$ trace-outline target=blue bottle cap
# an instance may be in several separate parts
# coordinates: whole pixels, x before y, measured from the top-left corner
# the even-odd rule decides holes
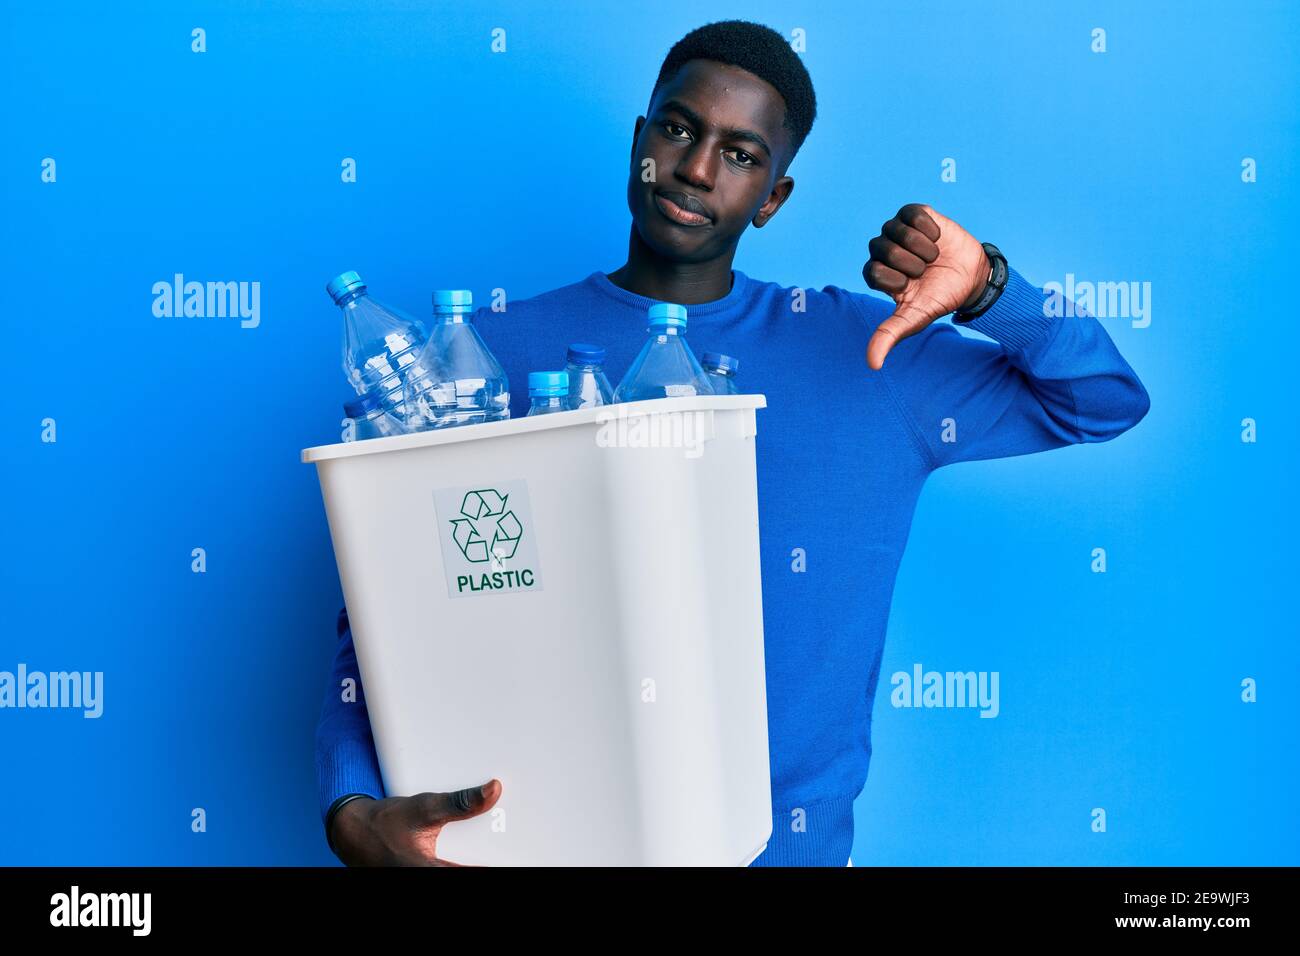
[[[587,343],[575,343],[568,346],[567,357],[568,361],[575,364],[600,364],[604,362],[606,355],[606,350],[602,347]]]
[[[355,399],[345,403],[343,407],[345,416],[354,419],[364,417],[379,408],[381,403],[378,395],[373,392],[368,392]]]
[[[337,305],[344,297],[353,292],[365,290],[366,286],[356,271],[347,271],[335,277],[327,283],[326,290]]]
[[[687,311],[686,306],[674,303],[658,302],[650,306],[648,313],[651,327],[674,327],[685,329],[687,322]]]
[[[528,382],[530,396],[563,396],[567,394],[569,386],[569,377],[567,371],[538,371],[529,373]]]
[[[456,289],[458,290],[436,290],[433,294],[433,304],[435,312],[443,312],[466,313],[472,310],[473,297],[470,290]]]
[[[739,366],[739,360],[733,357],[724,354],[712,352],[704,352],[701,358],[701,365],[732,371],[733,373],[738,372]]]

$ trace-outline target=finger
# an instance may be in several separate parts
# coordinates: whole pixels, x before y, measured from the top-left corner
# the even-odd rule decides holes
[[[925,325],[911,309],[904,308],[887,319],[879,325],[869,341],[866,356],[869,367],[876,371],[882,368],[887,355],[898,342],[913,334]]]
[[[417,814],[426,825],[434,825],[454,820],[466,819],[482,813],[495,803],[499,795],[499,787],[494,779],[487,786],[487,794],[482,793],[483,788],[473,787],[451,792],[426,792],[416,796],[416,804]]]
[[[941,230],[935,218],[930,214],[933,212],[927,204],[913,203],[904,206],[899,211],[897,218],[907,225],[921,232],[933,242],[937,242],[941,235]]]
[[[905,275],[885,265],[880,261],[871,259],[864,268],[863,274],[869,288],[885,292],[892,295],[900,294],[906,287],[909,280]]]
[[[897,219],[885,223],[884,232],[886,236],[927,263],[933,263],[939,256],[939,247],[919,230],[905,224]]]
[[[870,257],[879,261],[911,278],[920,278],[926,267],[926,263],[920,258],[884,236],[877,236],[869,242]]]

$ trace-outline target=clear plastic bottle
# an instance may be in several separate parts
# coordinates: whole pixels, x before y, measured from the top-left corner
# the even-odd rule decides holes
[[[404,391],[407,375],[419,372],[417,364],[427,338],[423,324],[401,311],[378,301],[368,294],[366,285],[355,271],[341,274],[327,283],[326,290],[344,314],[343,366],[347,379],[359,395],[374,394],[387,413],[404,426],[409,418],[404,401]]]
[[[654,303],[648,310],[650,336],[615,392],[614,402],[628,402],[658,398],[713,394],[713,389],[705,373],[685,342],[687,311],[685,306],[673,303]]]
[[[738,394],[736,379],[739,367],[739,359],[719,353],[707,352],[701,356],[701,364],[713,386],[714,394],[721,395],[733,395]]]
[[[362,440],[380,437],[387,437],[403,433],[404,429],[403,425],[385,411],[378,396],[373,393],[368,393],[343,405],[344,417],[352,421],[351,437],[343,440]]]
[[[529,393],[531,405],[526,417],[566,411],[570,409],[569,388],[569,374],[565,371],[540,371],[529,373]]]
[[[613,390],[603,370],[606,350],[598,346],[585,343],[576,343],[568,346],[566,371],[569,377],[570,409],[593,407],[613,404]]]
[[[433,323],[418,365],[419,375],[407,376],[405,402],[411,413],[407,420],[408,429],[414,431],[509,419],[509,386],[506,374],[472,324],[472,293],[466,290],[438,290],[433,295]]]

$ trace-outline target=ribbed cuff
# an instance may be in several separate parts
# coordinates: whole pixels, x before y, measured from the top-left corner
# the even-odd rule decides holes
[[[366,794],[380,800],[384,795],[382,779],[377,763],[372,742],[369,738],[342,737],[330,742],[329,746],[321,748],[318,754],[317,766],[321,819],[324,823],[333,804],[340,796],[357,793]]]
[[[1008,269],[1007,283],[1002,293],[986,313],[968,322],[958,323],[963,327],[973,329],[993,339],[1009,350],[1016,351],[1023,349],[1047,333],[1057,319],[1047,314],[1045,307],[1048,294],[1031,284],[1014,270]]]
[[[802,816],[795,814],[796,807],[774,810],[773,829],[767,848],[750,865],[754,867],[793,866],[825,866],[844,867],[851,851],[854,831],[853,808],[855,797],[849,796],[821,801],[803,806]]]

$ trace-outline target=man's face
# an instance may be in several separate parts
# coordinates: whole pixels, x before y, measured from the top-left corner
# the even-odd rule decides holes
[[[774,87],[746,70],[707,60],[690,60],[656,92],[647,117],[638,118],[628,188],[629,209],[643,242],[661,256],[679,262],[707,262],[732,250],[748,223],[760,227],[778,211],[794,184],[782,174],[792,155],[791,133],[784,127],[785,103]],[[653,160],[654,181],[645,181],[650,174],[645,160]]]

